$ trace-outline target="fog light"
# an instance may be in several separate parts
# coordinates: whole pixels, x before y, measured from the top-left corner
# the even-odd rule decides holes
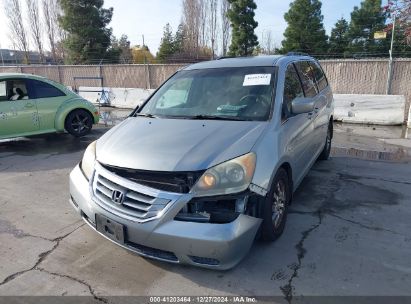
[[[205,265],[216,266],[220,264],[219,260],[211,258],[201,257],[197,256],[193,256],[189,255],[189,258],[195,263]]]

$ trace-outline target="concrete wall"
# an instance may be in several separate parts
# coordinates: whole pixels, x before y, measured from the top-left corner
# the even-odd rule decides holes
[[[350,59],[346,60],[324,60],[320,61],[322,66],[325,71],[334,93],[341,94],[372,94],[381,95],[387,93],[388,63],[388,59],[367,59],[359,60]],[[411,59],[395,59],[393,64],[392,73],[391,91],[390,94],[395,95],[404,95],[406,102],[403,121],[410,123],[408,116],[411,100]]]
[[[384,125],[399,125],[403,124],[405,107],[406,101],[404,96],[398,95],[375,95],[353,94],[334,94],[335,108],[334,119],[338,121],[353,123],[360,123]],[[104,88],[104,93],[102,97],[101,88],[93,87],[79,87],[79,95],[94,103],[100,103],[102,105],[110,105],[119,108],[132,109],[147,99],[154,90],[131,88]],[[107,103],[107,98],[109,98],[109,103]],[[407,111],[407,116],[411,115]]]
[[[140,104],[147,99],[154,90],[155,89],[128,88],[109,88],[107,87],[103,88],[104,92],[102,95],[102,88],[94,87],[79,87],[79,95],[92,102],[97,104],[99,103],[102,105],[110,105],[119,108],[131,109],[135,107]]]
[[[384,125],[399,125],[403,124],[405,107],[406,101],[404,96],[396,95],[372,95],[350,94],[334,94],[335,107],[334,116],[335,120],[344,122],[355,123],[362,123]]]

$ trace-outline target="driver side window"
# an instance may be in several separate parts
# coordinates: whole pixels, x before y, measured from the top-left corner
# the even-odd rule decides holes
[[[301,84],[298,74],[295,68],[294,64],[290,64],[286,70],[284,86],[283,100],[282,111],[282,121],[286,120],[292,116],[292,101],[299,97],[304,97],[304,93]]]

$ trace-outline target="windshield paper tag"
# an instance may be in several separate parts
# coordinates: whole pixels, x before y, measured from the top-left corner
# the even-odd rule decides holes
[[[270,85],[271,78],[271,74],[248,74],[250,75],[245,75],[243,86],[249,86],[266,85]]]

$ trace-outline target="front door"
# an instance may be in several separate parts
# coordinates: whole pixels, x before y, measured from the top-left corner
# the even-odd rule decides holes
[[[281,133],[283,146],[287,155],[292,162],[293,172],[295,185],[298,185],[301,179],[305,176],[312,159],[312,153],[310,149],[312,145],[313,137],[313,121],[312,119],[313,113],[305,113],[296,115],[292,113],[292,102],[295,98],[304,97],[304,92],[297,72],[293,63],[291,63],[287,68],[285,76],[282,110],[282,129]]]
[[[22,136],[35,132],[39,130],[39,122],[36,104],[34,100],[29,99],[26,83],[24,79],[4,79],[0,81],[0,138],[6,138]]]

